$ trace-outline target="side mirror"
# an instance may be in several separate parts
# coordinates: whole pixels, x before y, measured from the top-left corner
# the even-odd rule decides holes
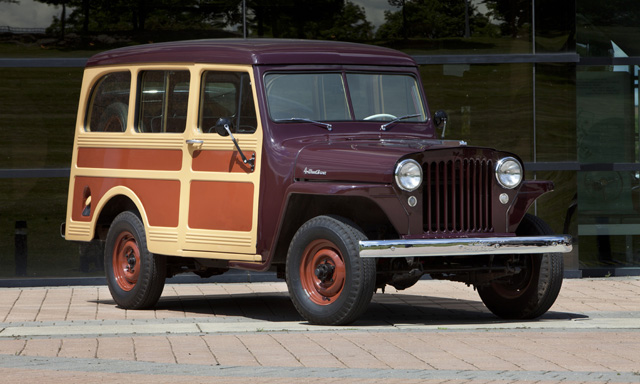
[[[437,129],[441,129],[442,133],[441,138],[445,138],[445,132],[448,119],[448,117],[447,113],[443,110],[440,110],[436,111],[433,117],[433,121]]]
[[[227,118],[219,118],[214,127],[217,134],[224,137],[229,136],[229,133],[225,127],[226,126],[230,128],[231,126],[231,121]]]
[[[244,164],[249,164],[251,168],[251,172],[253,172],[255,168],[255,151],[251,159],[247,159],[240,147],[236,139],[231,131],[231,121],[226,118],[219,118],[214,127],[216,131],[219,135],[224,137],[229,136],[234,144],[243,161]]]

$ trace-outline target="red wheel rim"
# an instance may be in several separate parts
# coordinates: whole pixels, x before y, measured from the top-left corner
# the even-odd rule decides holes
[[[311,242],[305,249],[303,253],[300,268],[300,277],[302,286],[312,302],[318,305],[328,305],[335,301],[340,295],[343,289],[346,278],[346,271],[343,257],[337,246],[330,241],[322,239]]]
[[[135,238],[130,232],[126,231],[119,234],[116,240],[112,259],[114,276],[115,280],[119,287],[125,291],[129,291],[134,288],[138,280],[140,272],[140,252]]]

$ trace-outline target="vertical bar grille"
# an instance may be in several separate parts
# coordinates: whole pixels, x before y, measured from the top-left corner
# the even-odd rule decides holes
[[[493,170],[492,161],[485,159],[455,159],[455,160],[428,162],[423,165],[423,171],[425,176],[424,197],[424,230],[429,233],[448,232],[493,232],[491,217],[491,190]]]

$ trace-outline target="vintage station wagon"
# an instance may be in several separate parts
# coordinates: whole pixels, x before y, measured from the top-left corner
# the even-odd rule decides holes
[[[405,54],[385,48],[340,42],[261,40],[206,40],[155,44],[117,49],[91,57],[84,73],[76,127],[66,222],[62,231],[68,241],[103,241],[106,276],[113,299],[121,308],[138,309],[153,307],[160,297],[167,277],[188,271],[207,278],[234,269],[273,271],[286,280],[293,304],[304,318],[314,324],[345,324],[355,321],[366,309],[376,289],[410,287],[424,275],[474,285],[488,308],[502,318],[534,318],[546,313],[557,297],[563,280],[563,253],[571,250],[570,236],[555,236],[541,219],[526,213],[536,198],[554,188],[550,181],[525,181],[522,162],[515,154],[467,145],[464,141],[443,139],[446,113],[429,111],[415,61]]]

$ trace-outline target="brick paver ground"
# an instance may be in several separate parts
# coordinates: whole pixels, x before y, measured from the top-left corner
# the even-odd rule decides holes
[[[0,383],[85,383],[89,382],[176,383],[211,382],[215,379],[230,383],[307,382],[461,383],[568,382],[640,382],[640,278],[566,279],[558,300],[549,313],[537,321],[515,323],[502,321],[487,311],[472,288],[458,283],[424,280],[406,291],[377,293],[368,311],[361,320],[347,327],[319,327],[306,324],[293,308],[284,283],[168,285],[156,309],[145,311],[122,310],[115,306],[106,287],[0,288]]]

